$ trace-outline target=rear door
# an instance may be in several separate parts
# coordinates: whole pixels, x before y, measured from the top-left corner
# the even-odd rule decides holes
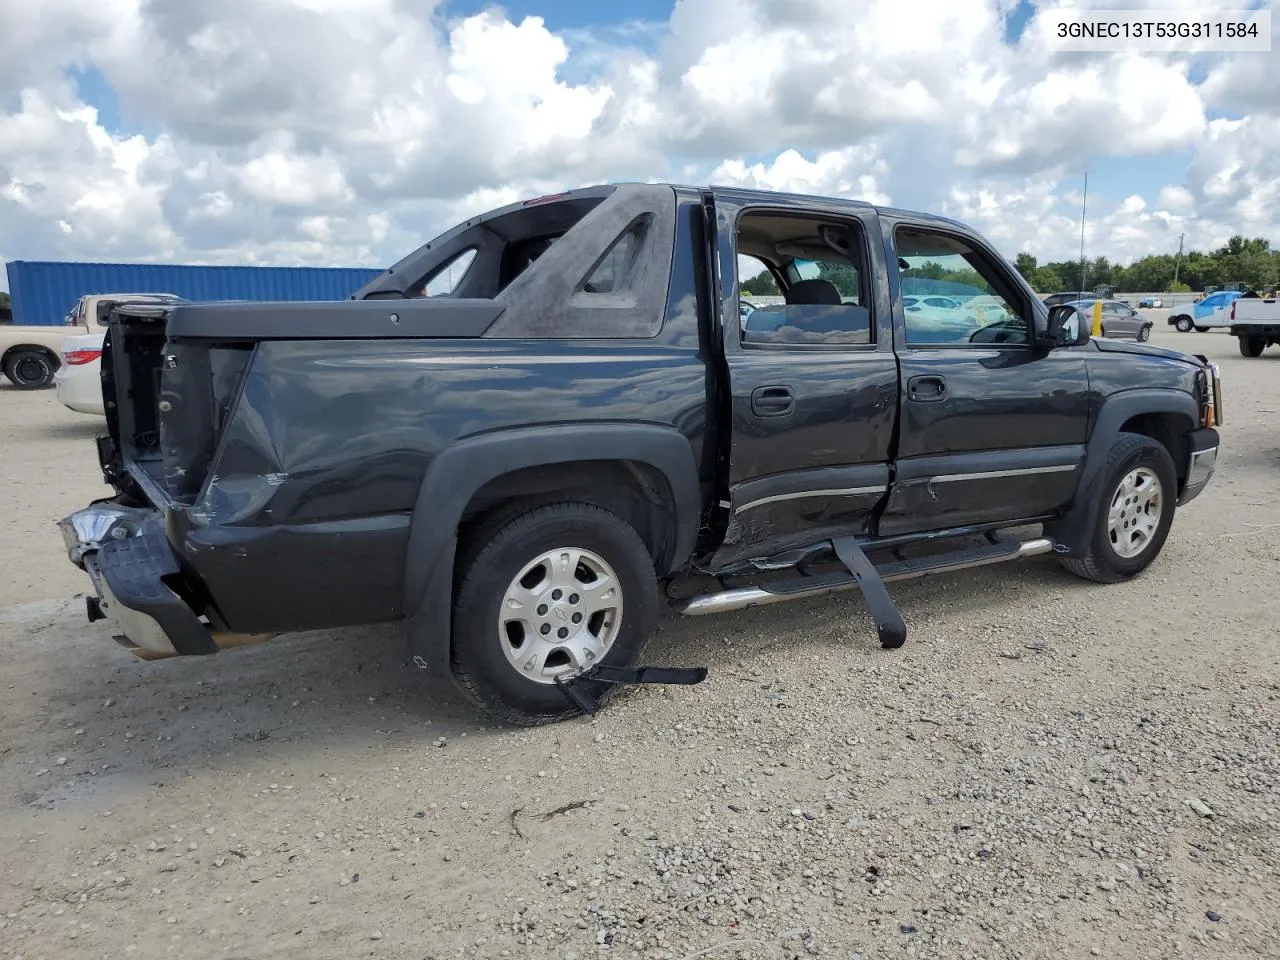
[[[1136,314],[1123,304],[1113,301],[1105,301],[1102,307],[1102,321],[1105,335],[1109,337],[1131,337],[1136,336],[1137,330]]]
[[[724,358],[729,386],[728,529],[711,565],[718,570],[840,536],[868,534],[889,482],[889,456],[897,415],[897,372],[888,286],[880,259],[883,242],[874,209],[863,204],[784,197],[762,199],[754,194],[714,190]],[[763,257],[794,260],[797,251],[810,254],[800,258],[808,284],[793,291],[792,302],[762,304],[739,323],[739,285],[765,268]],[[846,251],[821,247],[821,227],[850,241]]]
[[[894,323],[901,373],[900,418],[893,488],[878,526],[880,536],[1037,518],[1064,507],[1073,495],[1088,433],[1090,397],[1083,347],[1050,349],[1035,340],[1035,325],[1045,325],[1047,310],[1007,264],[981,240],[948,223],[904,216],[883,216],[887,267],[895,296],[905,287],[915,296],[931,286],[944,288],[948,297],[962,302],[961,310],[895,313]]]

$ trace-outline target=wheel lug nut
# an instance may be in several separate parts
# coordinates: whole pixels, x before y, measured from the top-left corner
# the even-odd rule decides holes
[[[570,595],[569,599],[569,603],[576,605],[579,601],[580,598],[578,594],[575,593]]]
[[[550,625],[544,623],[540,629],[541,634],[546,635],[550,633],[551,629]]]
[[[546,604],[540,604],[537,608],[537,612],[539,616],[545,616],[548,611],[548,608]]]
[[[567,637],[569,632],[567,628],[561,627],[557,632],[558,637],[562,639]]]
[[[572,617],[572,622],[576,624],[582,622],[582,614],[578,613],[574,613]]]
[[[552,599],[556,601],[560,600],[562,597],[562,590],[557,589],[552,592]]]

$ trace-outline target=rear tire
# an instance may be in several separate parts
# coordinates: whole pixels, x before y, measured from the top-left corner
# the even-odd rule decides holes
[[[460,559],[453,613],[451,664],[455,679],[485,712],[515,725],[530,726],[567,719],[581,714],[555,683],[554,676],[573,676],[599,663],[615,666],[632,665],[642,654],[657,620],[659,598],[652,557],[636,531],[619,517],[593,504],[562,502],[529,509],[512,518],[508,512],[500,529],[483,523]],[[578,680],[582,692],[602,703],[615,693],[618,685]],[[591,584],[601,583],[603,590],[597,594]]]
[[[1255,358],[1259,357],[1263,352],[1266,346],[1266,342],[1264,338],[1243,337],[1238,338],[1240,352],[1244,357]]]
[[[1192,322],[1189,317],[1181,316],[1176,318],[1175,325],[1176,330],[1183,333],[1188,332],[1192,329]]]
[[[1115,583],[1130,579],[1142,572],[1158,556],[1168,535],[1174,515],[1177,492],[1176,468],[1168,451],[1161,443],[1142,435],[1121,432],[1108,454],[1101,487],[1102,493],[1093,531],[1086,554],[1079,558],[1064,558],[1061,562],[1066,569],[1082,578],[1102,583]]]
[[[48,387],[53,381],[57,365],[53,357],[45,351],[37,349],[23,349],[11,352],[4,360],[4,374],[17,388],[27,390]]]
[[[1203,333],[1207,332],[1209,328],[1205,326],[1196,326],[1194,330],[1198,333]]]
[[[1144,325],[1138,332],[1136,338],[1138,342],[1146,342],[1150,339],[1151,325]]]

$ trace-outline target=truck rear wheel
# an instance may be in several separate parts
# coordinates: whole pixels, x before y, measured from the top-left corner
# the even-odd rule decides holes
[[[52,383],[56,369],[56,361],[45,351],[37,349],[21,349],[10,352],[4,361],[4,373],[13,384],[20,389],[37,389],[45,387]]]
[[[1263,352],[1266,346],[1266,340],[1262,338],[1250,337],[1240,337],[1238,339],[1240,352],[1243,356],[1251,358],[1259,357]]]
[[[601,663],[615,666],[630,665],[640,656],[654,629],[658,607],[657,583],[648,549],[633,528],[613,514],[592,504],[569,502],[536,507],[513,518],[507,512],[496,527],[480,525],[461,557],[453,611],[452,670],[461,687],[489,713],[513,724],[535,725],[569,718],[581,714],[556,684],[557,677],[565,681]],[[578,680],[588,695],[601,702],[616,690],[616,685]]]
[[[1061,563],[1076,576],[1102,583],[1115,583],[1130,579],[1140,573],[1156,558],[1163,546],[1172,523],[1177,493],[1177,480],[1173,461],[1167,449],[1157,441],[1143,435],[1121,433],[1109,452],[1101,486],[1102,495],[1087,553],[1081,558],[1064,558]]]

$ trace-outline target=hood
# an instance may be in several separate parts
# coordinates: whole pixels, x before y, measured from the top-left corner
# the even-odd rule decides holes
[[[1121,353],[1157,357],[1164,359],[1181,361],[1196,366],[1202,366],[1206,361],[1202,358],[1182,352],[1148,344],[1096,337],[1091,340],[1100,352]]]

